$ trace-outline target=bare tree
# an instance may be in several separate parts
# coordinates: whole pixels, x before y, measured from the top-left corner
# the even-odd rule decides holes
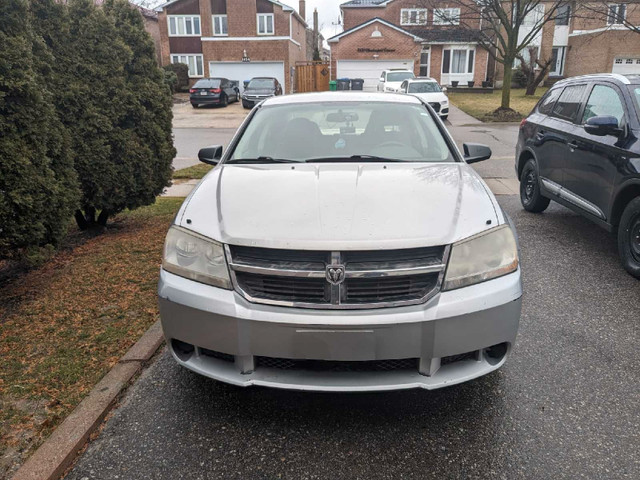
[[[640,34],[640,26],[638,23],[638,19],[640,11],[640,0],[625,0],[625,3],[614,3],[610,0],[588,0],[580,3],[580,10],[576,16],[576,18],[593,22],[595,20],[602,25],[601,29],[603,33],[610,30],[625,29],[632,32]]]
[[[450,10],[442,8],[442,0],[420,0],[426,8],[433,9],[435,16],[440,15],[440,25],[456,25],[460,28],[478,32],[478,43],[487,49],[489,53],[504,68],[501,108],[510,108],[511,87],[512,73],[515,61],[524,49],[531,45],[542,33],[543,27],[550,22],[554,22],[559,14],[559,7],[567,2],[567,0],[464,0],[448,0],[447,7],[461,10],[458,18],[452,18]]]
[[[527,47],[528,59],[518,53],[517,58],[520,62],[520,68],[527,78],[527,83],[525,95],[529,96],[534,95],[537,88],[544,79],[549,71],[553,61],[552,57],[545,60],[538,58],[538,47]]]

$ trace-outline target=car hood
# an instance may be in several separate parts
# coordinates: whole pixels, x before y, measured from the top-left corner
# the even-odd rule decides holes
[[[400,89],[401,85],[402,85],[403,81],[395,82],[387,81],[384,85],[385,89],[387,87],[393,88],[397,90]]]
[[[432,92],[430,93],[409,93],[412,95],[426,102],[441,102],[448,101],[448,97],[444,93],[440,92]]]
[[[330,164],[272,165],[230,165],[217,167],[205,177],[187,200],[177,217],[177,223],[210,238],[229,244],[278,248],[331,250],[407,248],[448,244],[495,226],[504,221],[497,213],[495,199],[477,173],[465,163],[409,164],[381,164],[334,163]]]
[[[244,93],[250,95],[274,95],[275,91],[276,90],[270,89],[245,89]]]

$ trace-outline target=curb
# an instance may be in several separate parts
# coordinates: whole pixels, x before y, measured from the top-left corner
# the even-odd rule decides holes
[[[46,441],[37,449],[17,471],[11,480],[58,480],[72,464],[80,450],[84,447],[90,436],[100,425],[113,406],[118,395],[128,386],[129,382],[158,349],[164,341],[160,321],[156,321],[99,382],[71,413],[54,431]]]

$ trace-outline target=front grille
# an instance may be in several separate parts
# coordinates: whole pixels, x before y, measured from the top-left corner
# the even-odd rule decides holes
[[[365,361],[339,361],[317,360],[301,360],[255,356],[256,368],[262,367],[283,370],[298,370],[328,372],[376,372],[406,370],[418,370],[418,358]]]
[[[238,246],[227,246],[227,252],[235,288],[251,302],[310,308],[371,308],[424,302],[437,292],[447,259],[448,249],[444,247],[433,247],[391,250],[337,252],[272,249]]]
[[[429,102],[429,104],[434,110],[437,114],[440,110],[440,103],[436,102]]]

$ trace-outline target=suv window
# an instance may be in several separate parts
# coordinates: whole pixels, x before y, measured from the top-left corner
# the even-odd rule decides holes
[[[552,113],[555,103],[562,92],[562,88],[557,88],[549,91],[540,101],[538,108],[538,112],[542,114],[549,115]]]
[[[575,120],[577,113],[581,105],[581,100],[586,87],[586,85],[577,85],[569,86],[564,89],[553,110],[553,115],[563,119],[572,121]]]
[[[615,117],[621,125],[624,114],[624,107],[617,92],[611,87],[603,85],[595,85],[586,104],[581,124],[584,124],[588,119],[596,116],[607,115]]]

